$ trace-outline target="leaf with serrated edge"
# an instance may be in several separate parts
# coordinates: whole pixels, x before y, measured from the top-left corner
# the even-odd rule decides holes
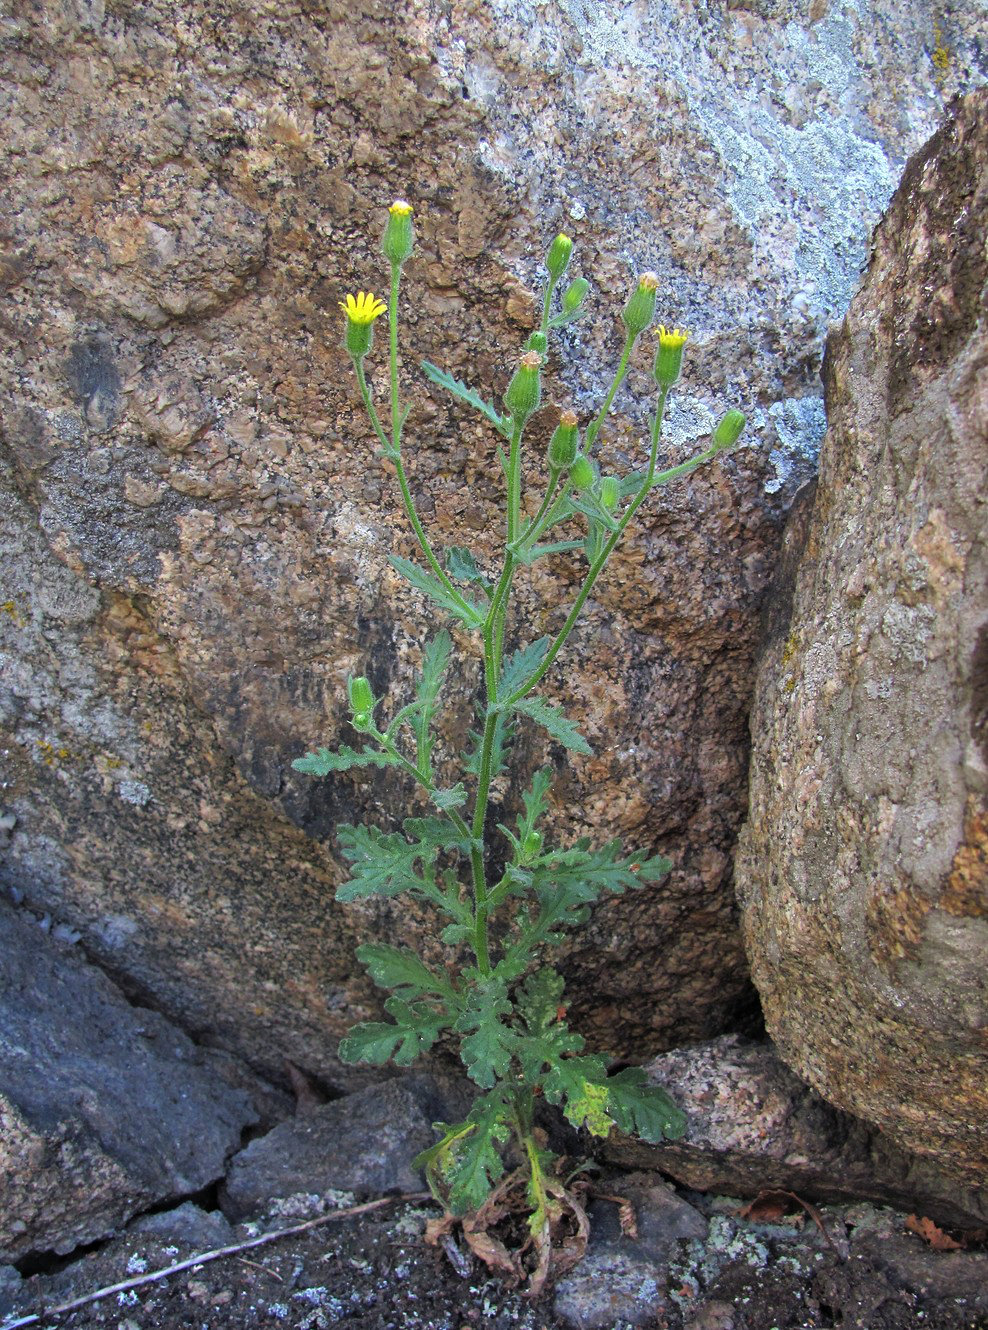
[[[684,1134],[687,1119],[668,1094],[658,1086],[651,1085],[643,1068],[630,1067],[607,1078],[608,1110],[621,1131],[629,1135],[636,1135],[646,1142],[656,1143],[664,1139],[677,1139]]]
[[[337,828],[337,836],[343,854],[353,867],[352,878],[337,889],[336,899],[345,902],[371,895],[395,896],[405,891],[430,893],[435,890],[433,867],[438,845],[448,843],[448,830],[444,842],[424,837],[410,841],[398,833],[385,833],[373,826],[352,826],[343,824]],[[416,866],[421,859],[426,876],[419,873]],[[431,825],[439,819],[420,819],[422,823]]]
[[[467,385],[439,367],[427,361],[421,361],[421,367],[430,381],[446,389],[456,398],[477,410],[507,438],[510,433],[509,422],[489,403]]]
[[[411,950],[382,944],[372,943],[359,946],[356,952],[358,960],[364,965],[375,984],[381,987],[397,990],[408,990],[415,994],[448,995],[451,991],[450,983],[445,977],[436,975],[427,968]]]
[[[467,547],[453,546],[448,549],[446,564],[447,570],[451,578],[456,581],[478,584],[488,589],[490,585],[489,581],[481,572],[472,553]]]
[[[512,1006],[503,983],[490,979],[474,982],[467,978],[466,1004],[454,1027],[456,1031],[467,1036],[461,1042],[461,1058],[471,1079],[483,1089],[491,1089],[497,1079],[505,1078],[510,1069],[514,1033],[500,1018],[511,1014]]]
[[[411,561],[396,555],[389,555],[389,563],[414,587],[432,600],[448,613],[468,626],[475,629],[483,624],[485,616],[478,606],[462,598],[458,601],[437,578]]]
[[[396,759],[389,754],[366,748],[359,752],[343,744],[337,752],[331,752],[324,747],[293,761],[291,765],[294,770],[317,776],[325,776],[332,772],[345,771],[355,767],[377,766],[382,767],[396,764]]]
[[[580,1056],[557,1061],[543,1080],[544,1095],[550,1103],[563,1105],[564,1116],[576,1127],[586,1126],[594,1135],[606,1136],[614,1122],[607,1110],[609,1092],[606,1083],[606,1069],[602,1059],[595,1056]]]
[[[586,740],[573,723],[567,718],[562,710],[551,705],[539,696],[530,696],[512,704],[515,710],[527,716],[545,728],[552,738],[568,749],[583,754],[591,754],[592,750]]]
[[[502,676],[497,687],[497,696],[499,701],[506,699],[518,688],[522,686],[540,666],[547,652],[549,645],[549,636],[544,636],[513,653],[505,664]]]

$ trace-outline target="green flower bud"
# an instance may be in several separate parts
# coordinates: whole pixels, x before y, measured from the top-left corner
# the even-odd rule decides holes
[[[526,836],[521,847],[525,861],[530,861],[536,858],[542,849],[543,839],[542,833],[532,829]]]
[[[534,331],[529,337],[526,343],[526,351],[533,351],[543,357],[546,353],[548,341],[546,334],[540,331]]]
[[[573,464],[577,456],[579,444],[579,434],[576,414],[571,411],[566,411],[561,414],[560,421],[549,442],[547,453],[549,464],[553,469],[561,471],[569,469]]]
[[[509,413],[516,424],[522,424],[538,409],[541,399],[540,368],[542,361],[538,353],[530,350],[522,357],[518,368],[510,381],[504,397],[504,401]]]
[[[351,722],[354,728],[361,732],[366,732],[370,730],[372,723],[372,717],[370,712],[355,712],[351,719]]]
[[[375,699],[368,679],[363,676],[351,676],[348,680],[347,685],[348,697],[351,708],[355,713],[368,713],[372,711],[375,703]]]
[[[573,280],[568,286],[562,297],[562,310],[565,315],[571,315],[580,309],[590,289],[590,283],[583,276]]]
[[[573,245],[572,239],[563,233],[558,233],[551,244],[546,259],[546,263],[550,276],[554,281],[563,276],[569,265],[572,253]]]
[[[581,454],[576,457],[570,470],[570,479],[574,488],[578,491],[586,490],[594,483],[595,475],[593,465],[585,455]]]
[[[410,255],[414,244],[412,218],[412,206],[403,200],[396,200],[391,206],[382,244],[382,249],[385,256],[392,264],[402,266]]]
[[[746,419],[743,413],[735,409],[731,409],[725,413],[715,430],[712,439],[713,446],[722,449],[732,447],[737,441],[746,425]]]
[[[684,347],[689,335],[685,330],[669,329],[661,325],[656,331],[658,343],[653,369],[653,378],[660,387],[669,388],[675,384],[681,373]]]
[[[655,312],[658,278],[653,272],[646,272],[639,278],[638,285],[629,298],[622,313],[622,319],[630,336],[637,337],[651,324]]]
[[[599,497],[602,507],[608,512],[612,512],[617,506],[620,496],[620,483],[616,476],[604,476],[600,483]]]

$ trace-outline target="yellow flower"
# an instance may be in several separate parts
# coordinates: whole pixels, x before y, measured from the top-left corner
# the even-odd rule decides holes
[[[669,349],[677,349],[683,346],[690,334],[686,330],[668,329],[661,324],[656,331],[656,335],[659,339],[661,347]]]
[[[405,217],[410,215],[413,210],[411,205],[403,199],[398,199],[390,206],[389,211],[393,216]]]
[[[656,330],[658,346],[653,367],[653,376],[658,386],[668,389],[678,380],[681,372],[684,346],[689,336],[687,330],[669,329],[661,325]]]
[[[348,322],[360,325],[370,325],[382,314],[386,312],[387,306],[372,293],[360,291],[356,297],[349,293],[343,301],[339,302],[340,308],[344,310]]]

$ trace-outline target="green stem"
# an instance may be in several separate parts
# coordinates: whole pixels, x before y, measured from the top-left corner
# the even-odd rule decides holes
[[[505,707],[510,706],[525,696],[541,681],[566,641],[578,618],[596,580],[638,509],[655,482],[655,470],[662,420],[668,389],[661,389],[652,431],[649,466],[641,487],[628,507],[617,528],[611,535],[594,561],[567,618],[540,665],[530,678],[501,704]],[[699,465],[717,450],[710,450],[693,461],[693,465]],[[673,468],[676,472],[682,473],[682,468]]]
[[[549,325],[551,301],[558,279],[551,276],[546,288],[543,304],[543,311],[539,329],[542,334],[547,334]]]
[[[385,454],[394,463],[405,512],[423,553],[433,572],[469,619],[473,617],[473,610],[452,583],[436,556],[418,517],[399,450],[386,435],[379,419],[361,361],[355,359],[354,364],[361,395],[372,425]],[[393,393],[393,423],[396,434],[400,421],[397,414],[397,395]],[[392,374],[397,374],[393,367]]]
[[[400,264],[392,263],[389,303],[389,354],[392,421],[392,446],[395,452],[400,452],[400,412],[397,358],[397,310],[401,268]]]
[[[427,777],[411,762],[402,754],[388,734],[373,729],[366,731],[391,756],[432,796],[436,791],[436,787],[432,780]],[[444,809],[443,812],[466,842],[472,843],[471,829],[456,809]]]
[[[631,355],[636,339],[635,335],[628,332],[616,372],[601,409],[597,416],[588,428],[585,439],[585,451],[589,452],[604,422],[612,404],[617,391],[626,375]]]

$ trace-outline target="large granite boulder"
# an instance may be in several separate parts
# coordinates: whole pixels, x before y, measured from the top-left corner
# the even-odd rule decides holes
[[[201,1050],[159,1014],[130,1005],[119,990],[71,946],[48,938],[31,914],[0,905],[0,1264],[52,1249],[62,1253],[105,1236],[136,1213],[158,1203],[200,1191],[223,1176],[228,1158],[239,1148],[243,1131],[258,1118],[248,1095],[226,1082],[210,1052]]]
[[[750,820],[741,838],[737,877],[747,946],[770,1032],[785,1061],[831,1102],[880,1127],[895,1142],[982,1186],[988,1169],[988,472],[988,302],[985,224],[988,219],[988,92],[962,100],[954,116],[911,163],[875,238],[869,271],[844,323],[831,337],[825,368],[829,427],[787,627],[779,631],[762,664],[754,713]]]
[[[342,686],[348,672],[367,672],[379,688],[407,686],[430,618],[398,586],[384,555],[406,540],[385,466],[374,454],[340,343],[339,297],[380,283],[377,244],[385,204],[406,193],[415,207],[420,248],[409,268],[403,375],[411,388],[422,355],[499,392],[531,322],[538,253],[557,228],[571,230],[598,295],[566,343],[580,367],[552,364],[558,401],[586,413],[618,345],[616,312],[636,271],[659,272],[662,316],[694,330],[687,375],[670,418],[670,457],[730,403],[750,413],[749,448],[660,497],[595,596],[582,631],[552,682],[595,747],[558,785],[558,832],[623,835],[676,861],[666,883],[603,906],[565,959],[579,1025],[614,1052],[644,1053],[732,1026],[751,999],[729,877],[747,770],[746,716],[760,605],[792,492],[811,471],[824,417],[815,373],[825,325],[845,310],[875,222],[906,158],[936,126],[943,96],[973,81],[981,5],[958,0],[935,40],[925,0],[748,4],[607,6],[296,0],[75,0],[13,7],[3,24],[6,218],[0,236],[3,507],[3,799],[12,823],[3,879],[80,932],[89,951],[140,996],[276,1074],[287,1058],[339,1089],[361,1084],[335,1061],[335,1037],[380,1000],[353,962],[354,941],[376,932],[433,945],[430,923],[400,905],[335,907],[337,821],[394,817],[406,795],[390,779],[313,781],[289,769],[308,745],[344,741]],[[408,438],[412,476],[435,541],[470,545],[486,565],[499,501],[494,438],[419,382]],[[634,465],[649,408],[644,357],[601,444],[605,465]],[[533,575],[527,606],[537,635],[572,596],[572,575],[561,565]],[[474,659],[452,692],[469,707],[477,680]],[[546,752],[526,735],[517,762],[529,770]]]

